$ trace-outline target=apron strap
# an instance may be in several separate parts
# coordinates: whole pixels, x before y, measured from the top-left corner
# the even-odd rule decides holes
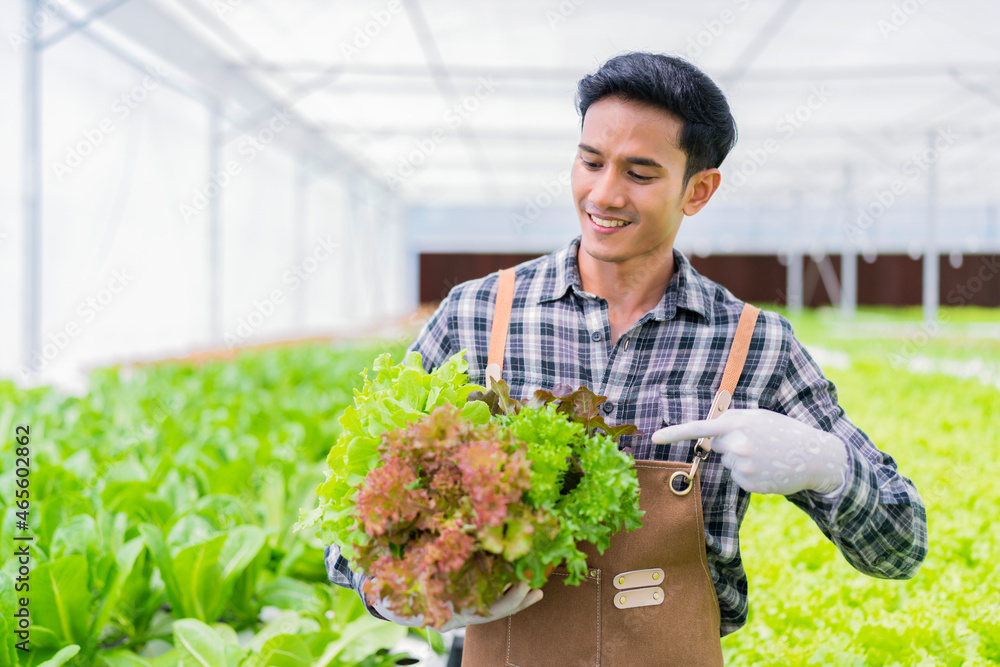
[[[499,270],[498,289],[495,305],[488,356],[488,364],[486,368],[486,386],[488,390],[501,378],[513,299],[515,280],[515,272],[513,268]]]
[[[760,309],[746,302],[741,313],[734,339],[731,345],[719,391],[726,390],[732,395],[740,378],[747,355],[755,325]]]
[[[744,303],[729,353],[721,382],[709,412],[705,419],[714,419],[721,415],[729,406],[736,386],[741,376],[760,309],[748,303]],[[706,460],[711,450],[711,438],[706,436],[699,439],[694,446],[694,454],[690,471],[677,471],[671,476],[670,489],[677,495],[686,495],[693,487],[693,478],[698,471],[700,462]],[[679,477],[683,478],[685,485],[679,490],[673,482]]]

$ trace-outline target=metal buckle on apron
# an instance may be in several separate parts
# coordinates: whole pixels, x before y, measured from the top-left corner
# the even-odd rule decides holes
[[[501,378],[501,369],[498,363],[489,363],[485,370],[486,386],[488,392]]]
[[[695,445],[695,453],[690,471],[676,471],[671,475],[669,485],[671,490],[675,495],[684,496],[693,488],[693,479],[698,470],[701,461],[706,460],[711,450],[711,438],[706,436],[698,440]],[[729,407],[732,397],[729,391],[720,388],[714,400],[708,416],[706,420],[717,418]],[[675,487],[674,482],[677,477],[684,477],[685,485],[683,489],[679,490]]]

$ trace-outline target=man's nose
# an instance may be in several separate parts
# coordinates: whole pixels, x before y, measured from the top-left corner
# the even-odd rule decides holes
[[[609,167],[597,175],[589,194],[590,201],[597,207],[605,211],[610,211],[610,209],[623,208],[625,204],[625,198],[620,180],[615,170]]]

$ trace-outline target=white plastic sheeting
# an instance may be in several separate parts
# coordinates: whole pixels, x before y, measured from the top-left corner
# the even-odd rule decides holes
[[[47,382],[96,364],[322,333],[361,330],[410,311],[416,298],[416,251],[547,251],[576,231],[567,175],[580,129],[572,98],[577,80],[616,52],[646,50],[686,55],[724,86],[740,128],[740,144],[723,166],[724,191],[682,229],[677,245],[695,252],[836,252],[849,242],[855,252],[995,252],[998,244],[996,193],[1000,71],[993,34],[1000,6],[986,0],[711,0],[704,2],[562,0],[456,3],[443,0],[373,0],[329,3],[312,0],[39,0],[40,11],[24,24],[24,0],[0,3],[0,91],[0,375]],[[35,358],[25,366],[28,345],[23,146],[26,38],[36,28],[47,38],[63,33],[67,18],[92,18],[41,55],[41,289]],[[215,209],[218,216],[218,282],[213,282],[209,226]],[[224,147],[210,162],[214,102]]]
[[[56,382],[77,388],[87,368],[125,360],[152,359],[206,348],[256,344],[282,338],[361,331],[410,311],[408,261],[400,207],[371,186],[357,169],[331,174],[281,144],[285,122],[280,106],[247,129],[219,123],[225,141],[214,173],[209,169],[210,112],[207,106],[162,84],[163,69],[139,70],[76,34],[46,50],[42,59],[41,90],[42,107],[41,338],[29,364],[24,361],[24,233],[20,195],[22,108],[17,104],[2,104],[5,151],[0,155],[0,210],[0,375],[22,382]],[[208,225],[213,204],[220,211],[220,292],[217,331],[213,332]],[[22,46],[0,50],[0,81],[10,101],[19,101]],[[17,35],[22,14],[16,3],[1,3],[0,31]],[[52,35],[60,21],[53,18],[45,32]]]

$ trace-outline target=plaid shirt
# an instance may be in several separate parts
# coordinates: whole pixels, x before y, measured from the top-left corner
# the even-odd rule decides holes
[[[743,305],[728,289],[698,274],[680,251],[673,249],[675,272],[660,302],[612,344],[607,301],[583,290],[577,264],[579,237],[555,253],[519,264],[502,376],[510,385],[512,398],[528,398],[536,388],[550,389],[556,384],[583,385],[608,398],[603,407],[608,424],[635,423],[643,435],[621,437],[621,446],[631,445],[636,459],[692,461],[694,440],[658,445],[650,442],[651,433],[664,426],[705,419],[718,388]],[[855,569],[876,577],[898,579],[913,577],[928,550],[924,503],[911,481],[898,473],[895,462],[854,425],[837,402],[837,390],[796,337],[788,320],[773,311],[760,311],[742,375],[729,408],[761,408],[775,411],[837,436],[847,444],[849,467],[846,484],[830,495],[805,490],[786,497],[807,513]],[[721,610],[721,636],[745,625],[748,613],[747,582],[740,555],[738,532],[751,495],[732,482],[719,454],[713,451],[700,469],[707,557]],[[458,285],[446,297],[410,348],[421,353],[426,370],[437,367],[451,355],[466,348],[470,381],[483,385],[498,276],[494,274]],[[334,546],[327,549],[327,566],[331,581],[358,590],[361,583]]]

